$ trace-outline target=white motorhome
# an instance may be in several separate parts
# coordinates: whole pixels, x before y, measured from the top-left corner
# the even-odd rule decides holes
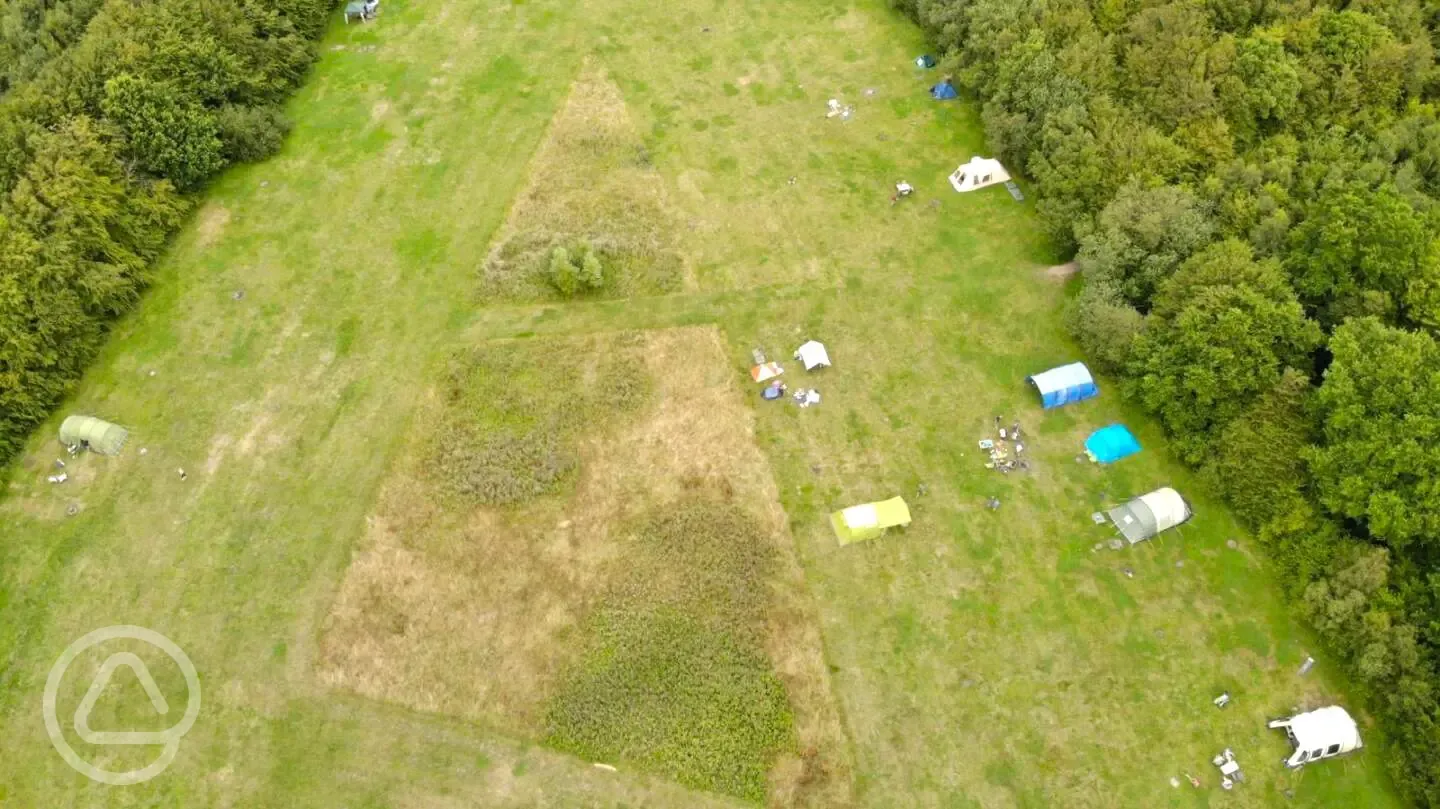
[[[1330,706],[1284,719],[1272,720],[1267,726],[1273,729],[1285,729],[1296,749],[1284,763],[1287,767],[1297,768],[1305,764],[1351,752],[1363,747],[1356,722],[1341,706]]]

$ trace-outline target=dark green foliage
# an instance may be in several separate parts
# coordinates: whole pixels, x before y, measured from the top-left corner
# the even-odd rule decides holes
[[[218,109],[215,115],[217,130],[225,160],[234,163],[257,162],[278,152],[291,125],[278,106],[259,106],[227,105]]]
[[[1221,429],[1203,466],[1208,481],[1234,504],[1240,513],[1256,525],[1261,525],[1302,504],[1308,480],[1303,455],[1318,432],[1308,411],[1313,391],[1307,376],[1288,368],[1270,390]]]
[[[102,0],[13,0],[0,9],[0,95],[15,84],[32,77],[53,59],[60,55],[83,34],[85,27],[102,5]]]
[[[792,743],[792,719],[784,687],[772,671],[764,649],[770,575],[777,557],[763,528],[733,506],[703,501],[683,501],[644,521],[627,541],[638,546],[624,554],[628,564],[616,586],[602,598],[586,629],[587,648],[575,671],[570,673],[547,712],[546,743],[589,760],[633,762],[691,787],[760,802],[766,797],[767,775],[776,756]]]
[[[145,280],[147,264],[159,253],[165,235],[178,224],[186,206],[166,184],[137,183],[131,179],[85,118],[76,120],[60,131],[36,139],[35,156],[8,198],[0,203],[0,458],[15,452],[27,431],[65,394],[98,347],[108,319],[130,308]]]
[[[1134,307],[1125,302],[1114,286],[1090,281],[1067,311],[1067,323],[1080,342],[1088,362],[1095,368],[1105,373],[1121,373],[1127,368],[1135,338],[1142,330],[1144,318]]]
[[[102,339],[109,321],[133,307],[145,283],[147,266],[182,219],[186,204],[173,190],[199,188],[230,162],[260,159],[276,150],[286,128],[277,106],[302,77],[313,56],[313,42],[333,4],[325,0],[238,0],[231,2],[92,0],[17,0],[0,8],[0,461],[8,458],[77,379]]]
[[[1184,188],[1169,186],[1148,188],[1132,183],[1124,187],[1101,213],[1095,229],[1083,238],[1077,260],[1088,281],[1115,288],[1128,303],[1147,307],[1158,286],[1169,277],[1184,260],[1209,242],[1212,226],[1195,195]]]
[[[1426,310],[1431,304],[1428,291],[1439,274],[1433,234],[1421,214],[1389,184],[1373,189],[1356,182],[1345,182],[1326,187],[1306,211],[1306,219],[1293,232],[1287,262],[1301,295],[1342,314],[1379,314],[1389,316],[1421,314],[1416,320],[1434,321],[1440,312],[1413,313],[1416,306]],[[1356,311],[1367,294],[1375,296],[1377,312]],[[1332,315],[1329,320],[1337,322],[1342,318]]]
[[[1364,523],[1373,536],[1400,550],[1417,543],[1430,555],[1440,550],[1440,401],[1440,348],[1429,334],[1387,327],[1373,318],[1350,321],[1335,332],[1330,343],[1334,358],[1319,392],[1325,442],[1310,455],[1321,502],[1333,512]]]
[[[168,83],[154,82],[123,73],[106,83],[102,109],[109,120],[116,124],[127,138],[129,154],[137,160],[145,170],[155,175],[169,178],[181,189],[192,188],[217,171],[224,163],[214,117],[197,103]]]
[[[1252,261],[1248,247],[1239,242],[1222,242],[1194,257],[1163,287],[1144,330],[1135,341],[1130,366],[1132,392],[1171,431],[1181,456],[1196,464],[1208,455],[1215,432],[1236,417],[1263,392],[1272,389],[1286,368],[1307,367],[1310,353],[1321,341],[1320,329],[1307,318],[1276,265]]]
[[[468,351],[453,359],[444,388],[444,411],[434,427],[426,457],[426,471],[446,498],[460,505],[509,505],[560,491],[574,478],[581,435],[594,424],[596,413],[612,415],[635,411],[649,399],[651,379],[641,363],[638,340],[624,337],[600,341],[600,345],[557,355],[552,346],[517,343]]]

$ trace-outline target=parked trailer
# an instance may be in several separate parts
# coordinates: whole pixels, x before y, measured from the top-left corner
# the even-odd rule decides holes
[[[1273,729],[1285,729],[1296,750],[1284,762],[1287,767],[1297,768],[1305,764],[1349,753],[1363,746],[1356,723],[1344,708],[1337,706],[1330,706],[1284,719],[1272,720],[1267,726]]]

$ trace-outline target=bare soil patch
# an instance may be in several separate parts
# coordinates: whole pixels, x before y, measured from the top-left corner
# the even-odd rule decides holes
[[[1057,281],[1064,281],[1078,273],[1079,269],[1077,262],[1073,261],[1067,263],[1048,267],[1044,270],[1044,274],[1047,279]]]
[[[198,213],[196,225],[197,241],[200,247],[207,247],[217,242],[223,233],[231,218],[231,211],[224,206],[213,202],[204,205]]]

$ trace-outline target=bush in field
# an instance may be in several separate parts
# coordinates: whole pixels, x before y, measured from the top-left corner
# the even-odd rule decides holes
[[[596,250],[588,244],[583,244],[576,255],[563,246],[557,246],[551,251],[548,269],[548,277],[552,286],[565,297],[571,297],[582,292],[596,291],[604,287],[605,281],[603,266]]]
[[[226,105],[216,112],[218,134],[226,159],[233,163],[258,162],[278,152],[291,125],[277,106],[256,106]]]

